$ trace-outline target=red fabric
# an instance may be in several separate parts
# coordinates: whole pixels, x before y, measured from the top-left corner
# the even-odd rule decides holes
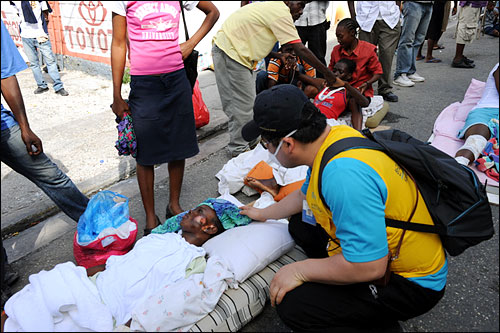
[[[195,120],[196,129],[203,127],[209,123],[210,116],[209,111],[205,103],[204,103],[199,85],[198,80],[196,80],[193,90],[192,100]]]
[[[328,95],[331,91],[336,89],[325,88],[315,97],[314,101],[314,105],[329,119],[337,119],[345,111],[347,104],[346,90],[342,89],[335,92],[328,97]]]
[[[358,39],[358,44],[357,46],[350,55],[344,50],[340,44],[335,46],[332,51],[330,63],[328,67],[331,71],[335,64],[342,58],[350,59],[356,62],[356,70],[353,74],[352,79],[350,83],[353,87],[357,88],[370,79],[376,74],[383,74],[382,66],[378,59],[377,52],[376,54],[377,47],[374,45]],[[374,91],[372,85],[365,91],[364,95],[368,97],[374,97]]]
[[[285,45],[290,44],[294,44],[303,42],[300,40],[302,39],[296,39],[298,40],[291,41],[285,44]]]
[[[77,265],[87,268],[99,265],[105,264],[107,259],[112,255],[123,255],[130,251],[135,242],[137,234],[137,228],[138,224],[136,220],[130,217],[129,220],[136,224],[136,229],[130,233],[128,239],[123,239],[115,235],[109,235],[105,237],[97,239],[86,246],[79,245],[77,239],[77,231],[74,235],[73,246],[74,255]],[[103,246],[104,243],[107,246]]]

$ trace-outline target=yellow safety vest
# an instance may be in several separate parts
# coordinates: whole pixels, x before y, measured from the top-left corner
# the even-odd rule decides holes
[[[352,158],[365,163],[375,170],[382,179],[387,188],[387,199],[385,203],[385,217],[397,220],[407,221],[415,205],[416,199],[416,191],[415,184],[395,162],[383,152],[370,149],[352,149],[341,153],[332,158],[329,162],[342,158]],[[407,230],[404,236],[399,256],[391,265],[392,271],[404,277],[421,277],[436,273],[442,268],[445,262],[445,253],[438,234],[416,232]],[[329,256],[342,252],[335,235],[336,231],[335,223],[332,219],[332,214],[328,207],[325,207],[318,193],[318,173],[323,154],[330,145],[339,140],[349,137],[363,137],[359,132],[348,126],[333,126],[315,158],[311,172],[306,197],[307,202],[314,215],[316,222],[320,224],[332,238],[329,245]],[[414,215],[411,221],[429,225],[433,223],[421,194],[419,193],[418,204]],[[389,250],[394,253],[403,231],[402,229],[386,227]]]

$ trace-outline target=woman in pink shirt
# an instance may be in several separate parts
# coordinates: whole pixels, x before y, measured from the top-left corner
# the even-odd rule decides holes
[[[181,14],[180,1],[114,1],[112,12],[113,36],[111,48],[111,62],[113,81],[113,111],[121,120],[127,111],[131,114],[137,142],[137,178],[146,215],[145,236],[161,222],[155,213],[154,196],[154,164],[168,163],[170,194],[167,206],[167,215],[176,215],[183,211],[179,202],[186,159],[199,153],[196,134],[192,102],[192,90],[184,69],[183,61],[213,26],[219,17],[218,9],[209,1],[183,1],[183,7],[188,10],[197,7],[206,14],[206,18],[196,33],[187,41],[179,45],[178,34]],[[128,105],[121,96],[121,87],[127,52],[127,44],[129,44],[131,87]]]

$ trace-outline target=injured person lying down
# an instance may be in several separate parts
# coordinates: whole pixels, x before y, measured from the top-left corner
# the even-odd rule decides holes
[[[59,264],[49,271],[42,271],[29,277],[30,283],[10,298],[5,305],[5,312],[2,316],[2,331],[111,331],[122,325],[128,326],[131,330],[144,331],[158,330],[165,331],[189,329],[193,324],[215,308],[219,298],[229,285],[234,283],[233,274],[216,255],[205,260],[205,251],[201,246],[204,242],[228,229],[250,223],[251,219],[239,213],[239,208],[228,200],[210,198],[191,210],[172,217],[153,230],[151,234],[137,241],[133,249],[125,255],[108,257],[107,264],[86,269],[69,262]]]

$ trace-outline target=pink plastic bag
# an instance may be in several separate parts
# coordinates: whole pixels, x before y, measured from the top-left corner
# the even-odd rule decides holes
[[[128,237],[124,239],[115,234],[105,236],[97,239],[86,245],[79,245],[76,231],[74,235],[73,246],[74,255],[77,265],[87,268],[99,265],[105,264],[107,259],[112,255],[123,255],[130,251],[133,246],[137,236],[138,224],[136,220],[130,217],[129,220],[136,225],[135,230],[131,231]]]
[[[209,111],[205,103],[204,103],[198,81],[198,79],[194,85],[192,98],[194,113],[196,129],[203,127],[209,123],[210,116]]]

